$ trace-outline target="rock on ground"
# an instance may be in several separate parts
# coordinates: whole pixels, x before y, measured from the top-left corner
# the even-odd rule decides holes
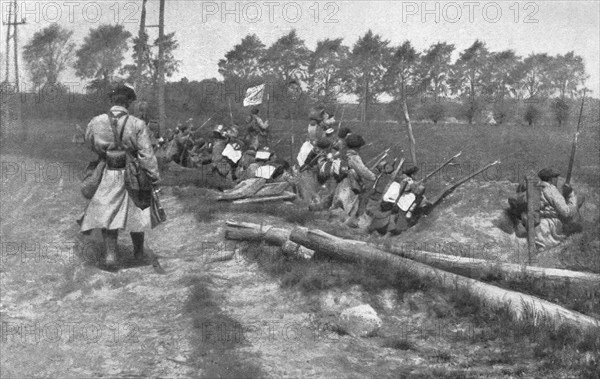
[[[345,310],[341,313],[340,320],[340,327],[349,334],[356,337],[365,337],[370,335],[377,331],[382,325],[382,321],[374,310],[370,305],[364,304],[358,306],[352,307]]]

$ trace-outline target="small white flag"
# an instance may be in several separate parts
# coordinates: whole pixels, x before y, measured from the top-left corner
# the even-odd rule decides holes
[[[243,102],[243,106],[250,106],[262,104],[262,101],[264,92],[265,84],[263,84],[258,86],[249,88],[247,89],[245,98]]]

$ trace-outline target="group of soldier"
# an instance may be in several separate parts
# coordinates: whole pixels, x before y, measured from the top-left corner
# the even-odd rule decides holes
[[[203,138],[191,119],[184,124],[179,123],[174,130],[168,130],[165,136],[157,140],[158,149],[162,149],[167,159],[185,167],[209,169],[213,174],[236,183],[253,178],[263,178],[269,181],[288,181],[294,188],[296,193],[309,204],[309,209],[334,211],[341,210],[345,225],[357,229],[360,218],[369,220],[368,231],[389,235],[396,235],[406,230],[415,223],[426,201],[423,195],[425,190],[424,186],[412,178],[418,170],[415,166],[402,167],[402,162],[388,162],[380,160],[369,168],[361,157],[361,150],[366,144],[364,138],[347,127],[343,127],[322,105],[310,110],[306,138],[293,165],[278,156],[269,146],[269,122],[260,118],[258,109],[253,109],[247,118],[242,137],[238,125],[229,126],[215,125],[208,140]]]
[[[136,99],[135,90],[121,83],[110,92],[111,107],[109,111],[92,119],[85,130],[85,140],[98,156],[98,160],[91,163],[89,173],[84,181],[84,187],[94,191],[85,196],[90,200],[86,209],[78,221],[83,233],[90,233],[94,228],[102,231],[106,252],[103,264],[113,268],[118,260],[117,238],[119,229],[130,232],[134,247],[134,258],[144,259],[144,233],[157,225],[153,216],[152,200],[160,181],[160,172],[157,157],[157,151],[164,151],[167,158],[187,167],[209,167],[213,174],[238,182],[254,178],[291,183],[298,195],[309,204],[309,209],[334,211],[341,208],[345,217],[344,223],[350,228],[358,228],[360,220],[367,220],[366,231],[388,236],[401,234],[413,225],[438,202],[439,197],[432,203],[425,199],[424,182],[431,174],[418,181],[414,177],[419,168],[412,166],[403,167],[404,160],[387,162],[381,158],[369,166],[362,161],[361,150],[365,145],[364,138],[339,122],[321,106],[310,111],[306,138],[293,165],[277,156],[269,147],[269,123],[260,119],[258,110],[253,110],[246,120],[245,136],[241,137],[238,126],[215,125],[208,142],[195,132],[192,119],[154,140],[146,119],[129,114],[128,108]],[[551,248],[565,240],[568,234],[581,230],[579,211],[583,201],[567,183],[560,192],[557,186],[558,173],[552,169],[543,169],[538,173],[541,190],[538,211],[534,214],[536,242],[542,249]],[[517,235],[522,234],[530,216],[524,186],[520,186],[517,196],[509,201]],[[142,190],[141,178],[131,173],[144,171],[151,188]],[[138,169],[131,171],[132,161]],[[127,159],[128,153],[133,159]]]

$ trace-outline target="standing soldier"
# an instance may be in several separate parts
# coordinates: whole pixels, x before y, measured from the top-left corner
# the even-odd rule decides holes
[[[267,144],[267,140],[269,128],[269,124],[268,121],[263,121],[259,116],[259,109],[255,108],[251,110],[251,115],[247,117],[246,134],[246,141],[247,145],[253,147],[256,151],[258,148]]]
[[[122,148],[139,160],[140,165],[155,186],[160,179],[157,161],[150,140],[150,133],[145,123],[136,117],[129,115],[127,108],[136,98],[135,90],[122,84],[117,86],[110,92],[110,100],[113,105],[108,113],[96,117],[91,120],[86,131],[86,140],[92,149],[106,165],[100,184],[79,221],[82,233],[88,233],[94,229],[101,229],[106,251],[104,265],[110,269],[115,269],[119,256],[117,241],[119,230],[129,231],[133,242],[135,259],[144,258],[144,232],[151,229],[151,219],[150,208],[140,209],[135,203],[125,184],[125,171],[126,165],[125,152],[118,149],[118,139],[122,140]]]

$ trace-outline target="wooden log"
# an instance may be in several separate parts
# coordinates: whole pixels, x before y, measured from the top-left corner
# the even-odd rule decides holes
[[[251,178],[241,182],[232,189],[224,192],[218,200],[223,201],[231,201],[241,199],[252,196],[264,186],[267,180],[260,178]]]
[[[600,275],[598,274],[562,269],[531,266],[467,257],[457,256],[441,253],[436,253],[412,248],[408,245],[397,245],[393,244],[375,245],[360,241],[344,240],[348,243],[366,244],[376,249],[446,270],[460,271],[467,276],[481,277],[487,274],[499,274],[505,279],[518,279],[524,276],[528,276],[552,282],[566,283],[564,282],[577,283],[577,285],[600,286]],[[283,228],[279,228],[268,225],[262,225],[250,223],[243,223],[228,221],[227,238],[239,240],[252,240],[257,241],[264,239],[271,244],[282,245],[290,238],[291,230]],[[297,227],[299,231],[308,232],[308,228]]]
[[[479,277],[489,274],[500,274],[505,279],[517,279],[524,276],[528,276],[554,282],[566,283],[564,282],[576,283],[579,285],[600,286],[600,275],[596,274],[562,269],[531,266],[467,257],[457,256],[441,253],[436,253],[413,249],[403,246],[391,244],[387,245],[376,245],[381,249],[388,252],[423,263],[447,270],[459,270],[466,273],[467,276],[472,276],[471,273]]]
[[[226,223],[227,226],[225,238],[233,240],[264,241],[272,245],[281,246],[284,254],[305,259],[311,258],[315,252],[305,247],[292,242],[289,238],[291,230],[282,228],[278,228],[268,225],[262,225],[242,222],[228,221]]]
[[[233,201],[233,204],[239,204],[260,203],[264,202],[285,201],[290,201],[296,198],[296,194],[286,191],[281,195],[274,196],[256,197],[252,197]]]
[[[344,261],[363,263],[375,263],[401,270],[407,271],[419,278],[442,288],[453,290],[461,289],[466,291],[477,298],[492,309],[501,309],[506,307],[514,319],[520,320],[529,315],[534,316],[534,326],[543,318],[552,320],[557,325],[566,324],[581,329],[600,328],[600,321],[592,317],[575,312],[553,303],[528,295],[514,291],[507,290],[466,277],[435,268],[425,264],[384,252],[364,242],[347,240],[333,236],[319,230],[309,230],[297,228],[290,233],[290,239],[294,242],[307,247],[319,254],[324,254],[332,258]]]

